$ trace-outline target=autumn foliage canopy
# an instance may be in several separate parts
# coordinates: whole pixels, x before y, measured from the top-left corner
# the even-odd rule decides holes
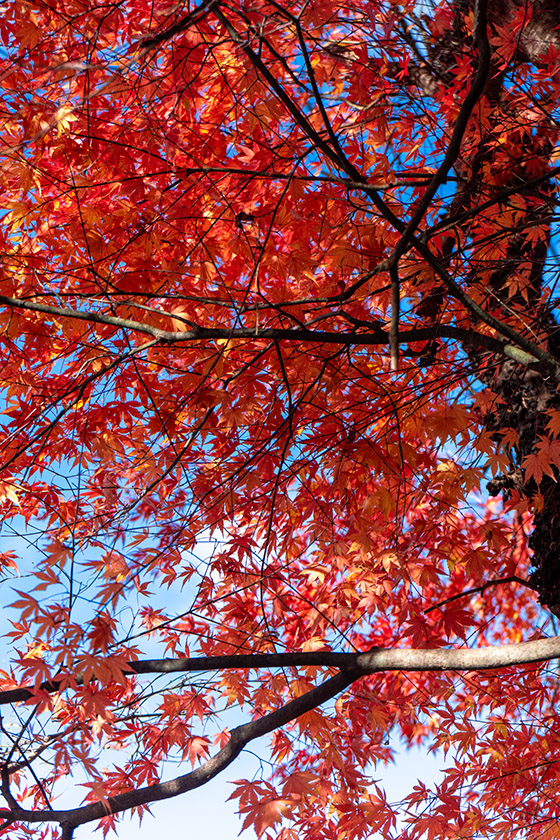
[[[560,8],[556,0],[346,0],[203,0],[197,5],[140,0],[4,0],[0,12],[0,553],[3,643],[0,682],[0,837],[77,838],[83,825],[118,831],[120,817],[208,783],[257,738],[268,747],[269,770],[232,788],[246,828],[279,840],[560,838],[560,724],[556,621],[560,606],[560,335],[555,313],[559,266],[555,243],[560,144]],[[438,787],[415,786],[397,808],[377,782],[397,743],[439,750],[448,757]]]

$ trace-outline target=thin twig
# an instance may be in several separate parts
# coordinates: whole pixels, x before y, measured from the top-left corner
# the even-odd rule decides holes
[[[424,611],[425,615],[437,609],[440,609],[446,605],[456,600],[468,597],[474,594],[483,592],[488,588],[492,586],[514,582],[525,586],[537,592],[538,588],[534,586],[528,581],[521,578],[516,575],[512,575],[508,577],[493,579],[486,582],[480,586],[474,587],[452,596],[430,607]]]

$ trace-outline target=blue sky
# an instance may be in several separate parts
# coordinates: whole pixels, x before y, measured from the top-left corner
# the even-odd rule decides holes
[[[234,788],[230,783],[238,779],[259,776],[260,762],[257,756],[246,752],[241,755],[227,771],[204,787],[171,800],[154,804],[152,808],[153,817],[145,817],[140,828],[137,819],[129,817],[123,820],[118,831],[118,840],[134,840],[141,835],[142,840],[180,840],[184,837],[190,840],[233,840],[240,834],[243,818],[236,814],[236,802],[227,800]],[[400,754],[395,764],[377,768],[374,778],[385,789],[390,802],[398,802],[409,792],[419,779],[428,786],[437,781],[444,766],[443,757],[427,754],[425,749],[415,748]],[[93,826],[84,826],[75,832],[75,840],[100,840],[102,834],[94,830]],[[243,833],[242,838],[253,840],[256,834],[250,829]],[[377,835],[373,835],[371,840],[376,840]]]

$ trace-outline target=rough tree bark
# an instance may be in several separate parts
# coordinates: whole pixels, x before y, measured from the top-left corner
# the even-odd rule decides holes
[[[473,249],[468,262],[469,288],[479,293],[486,307],[503,320],[513,317],[521,334],[538,338],[554,358],[560,358],[560,331],[545,292],[552,282],[545,266],[558,199],[552,157],[557,126],[551,112],[555,103],[550,102],[550,112],[538,103],[538,117],[518,138],[518,146],[505,156],[476,126],[466,133],[455,168],[459,181],[447,215],[437,229],[449,233],[441,249],[442,260],[450,267],[456,242],[452,228],[462,217],[475,216],[488,204],[502,206],[510,200],[510,189],[525,198],[513,228],[503,232],[501,256],[491,262],[483,251],[479,257]],[[522,460],[534,452],[548,420],[547,412],[560,407],[559,381],[553,370],[514,362],[497,355],[491,360],[477,348],[468,351],[474,369],[484,385],[496,395],[496,406],[485,414],[485,424],[499,442],[502,429],[513,429],[519,436],[517,445],[510,449],[511,471],[492,480],[487,487],[492,495],[535,494],[534,481],[526,479]],[[560,49],[560,6],[550,2],[536,2],[528,5],[508,0],[490,0],[488,7],[488,34],[492,52],[484,97],[490,105],[494,126],[499,117],[513,132],[524,123],[511,92],[504,84],[506,70],[529,63],[538,67],[544,56]],[[555,475],[548,475],[541,484],[542,502],[536,513],[530,543],[533,553],[534,570],[529,582],[538,591],[540,601],[554,612],[560,611],[560,486]],[[454,0],[449,29],[438,36],[433,36],[431,20],[424,18],[426,63],[411,67],[410,78],[431,96],[439,85],[449,81],[460,57],[470,48],[466,21],[474,6],[468,0]],[[494,43],[499,26],[509,26],[522,13],[526,18],[514,55],[502,56]],[[440,294],[431,292],[418,311],[435,322],[448,302],[443,285]],[[537,227],[542,231],[538,239],[531,235]],[[512,291],[512,277],[519,281]]]

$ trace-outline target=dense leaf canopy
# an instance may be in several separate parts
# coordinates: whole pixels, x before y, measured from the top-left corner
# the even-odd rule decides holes
[[[0,832],[11,838],[77,837],[86,822],[117,830],[120,816],[208,783],[254,739],[267,736],[271,772],[234,788],[246,827],[278,840],[359,840],[363,838],[557,838],[560,834],[560,740],[555,615],[560,613],[560,342],[554,309],[559,267],[554,244],[559,165],[560,11],[555,0],[444,0],[433,5],[405,0],[204,0],[198,5],[130,0],[5,0],[0,11],[0,500],[3,627]],[[445,752],[448,765],[437,790],[418,785],[397,809],[373,781],[399,741]]]

